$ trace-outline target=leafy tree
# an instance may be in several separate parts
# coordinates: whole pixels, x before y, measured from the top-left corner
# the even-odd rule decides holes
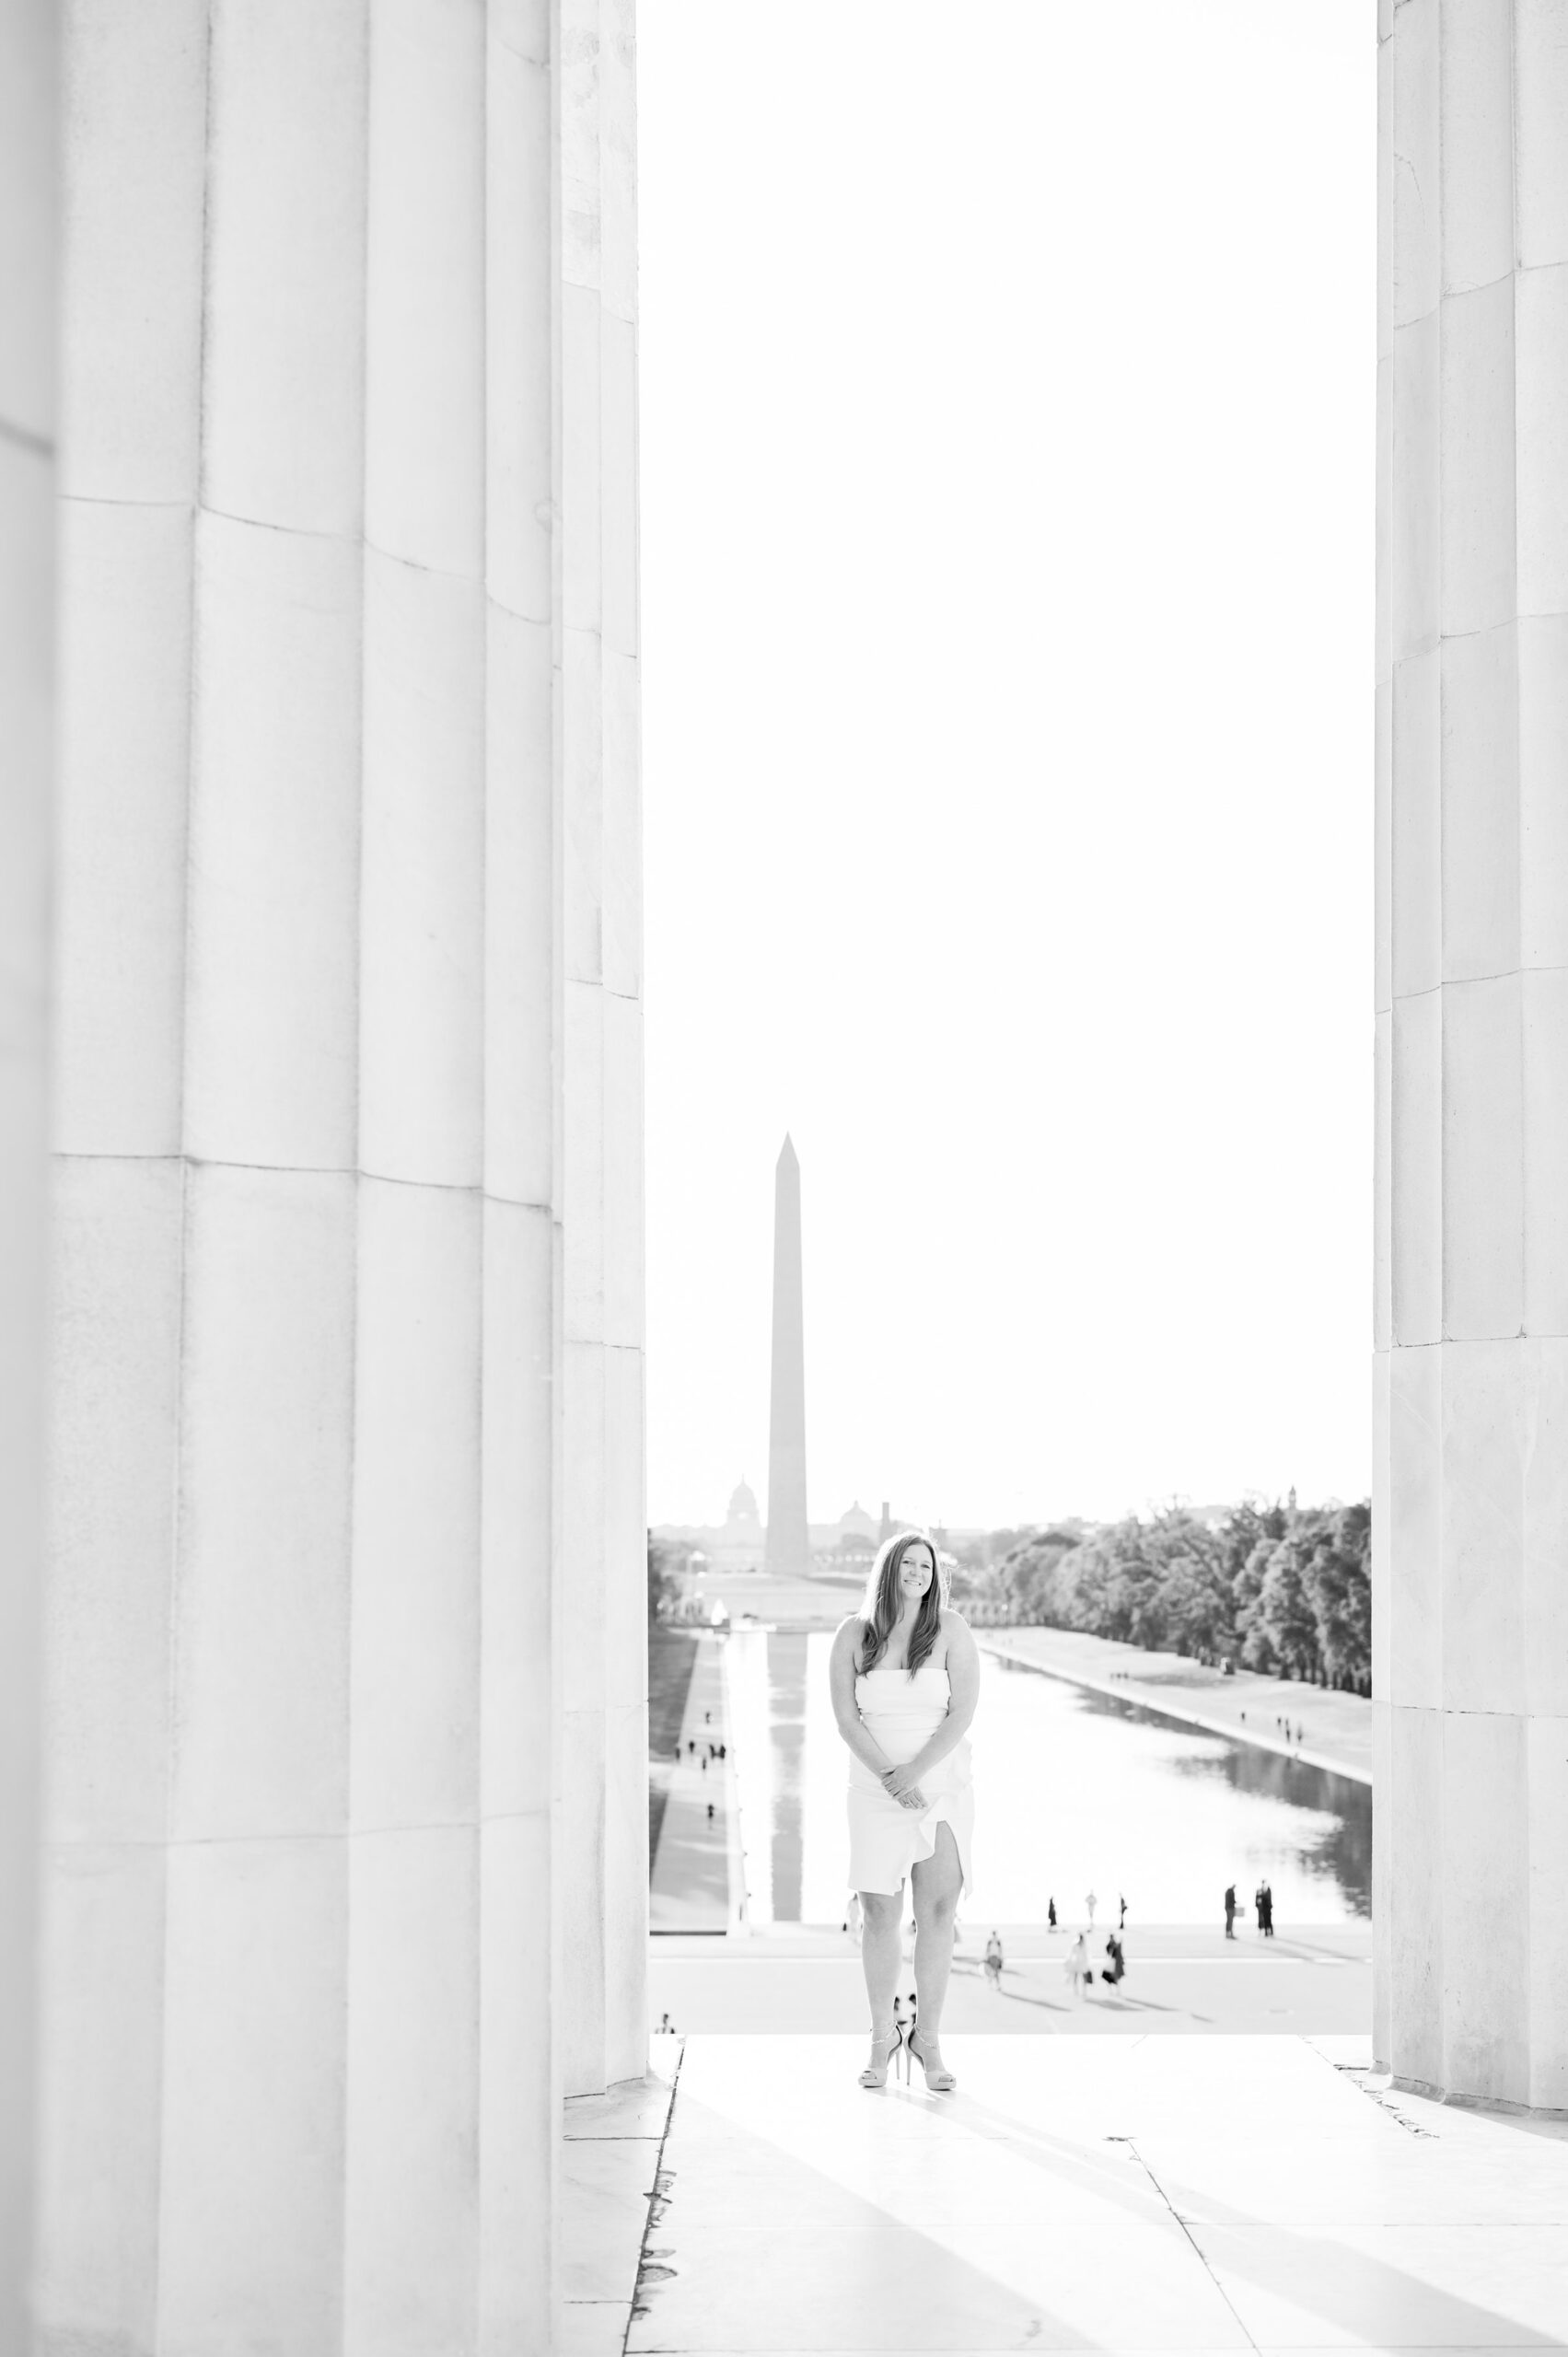
[[[1326,1680],[1330,1685],[1362,1687],[1369,1681],[1371,1656],[1370,1565],[1370,1508],[1362,1504],[1342,1509],[1316,1538],[1302,1566],[1303,1588],[1315,1623],[1318,1653]]]
[[[1289,1535],[1280,1539],[1262,1542],[1251,1560],[1263,1559],[1258,1592],[1246,1618],[1242,1658],[1248,1666],[1293,1678],[1314,1678],[1318,1664],[1317,1627],[1303,1581],[1297,1542]]]
[[[650,1530],[647,1536],[647,1610],[649,1626],[672,1613],[682,1594],[682,1576],[691,1550],[656,1539]]]
[[[1151,1515],[1093,1527],[1065,1524],[994,1536],[1013,1541],[988,1568],[971,1568],[962,1589],[966,1600],[1008,1620],[1077,1629],[1147,1647],[1183,1652],[1213,1660],[1229,1656],[1262,1671],[1368,1689],[1370,1671],[1369,1507],[1364,1504],[1307,1510],[1248,1498],[1213,1527],[1177,1502]]]

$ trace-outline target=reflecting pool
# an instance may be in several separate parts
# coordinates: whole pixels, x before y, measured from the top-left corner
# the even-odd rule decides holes
[[[1114,1920],[1118,1895],[1126,1894],[1130,1921],[1178,1923],[1221,1920],[1224,1887],[1233,1880],[1244,1904],[1265,1874],[1272,1886],[1279,1928],[1341,1922],[1370,1914],[1372,1794],[1368,1786],[982,1655],[981,1697],[971,1736],[976,1798],[975,1887],[962,1912],[1011,1923],[1043,1922],[1051,1898],[1064,1921],[1082,1920],[1086,1893],[1098,1895],[1098,1921]],[[743,1628],[726,1640],[726,1683],[750,1921],[829,1923],[843,1919],[848,1852],[844,1808],[847,1755],[832,1719],[826,1679],[831,1632],[792,1633]]]

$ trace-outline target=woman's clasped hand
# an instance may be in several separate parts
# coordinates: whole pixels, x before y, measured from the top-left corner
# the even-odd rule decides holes
[[[889,1768],[880,1779],[885,1788],[904,1808],[922,1810],[926,1806],[925,1798],[913,1774],[911,1763],[902,1763]]]

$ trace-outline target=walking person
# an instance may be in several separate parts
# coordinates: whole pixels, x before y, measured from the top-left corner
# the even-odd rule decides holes
[[[1127,1910],[1127,1902],[1124,1894],[1119,1894],[1119,1931],[1124,1929]]]
[[[1226,1887],[1224,1902],[1225,1911],[1225,1937],[1234,1941],[1235,1935],[1234,1925],[1237,1910],[1236,1889],[1233,1883]]]
[[[1098,1903],[1098,1896],[1091,1887],[1086,1898],[1086,1902],[1088,1922],[1088,1928],[1091,1932],[1094,1927],[1095,1912]]]
[[[1260,1886],[1258,1899],[1260,1928],[1264,1936],[1272,1939],[1274,1935],[1272,1887],[1266,1877]]]
[[[1074,1937],[1064,1960],[1063,1972],[1076,2003],[1092,1984],[1092,1969],[1085,1933],[1079,1931]]]
[[[1261,1878],[1255,1891],[1253,1903],[1256,1918],[1257,1936],[1263,1936],[1265,1921],[1264,1885]]]
[[[999,1991],[1004,1963],[1004,1950],[998,1933],[993,1927],[987,1941],[984,1955],[984,1968],[988,1981],[993,1990]]]
[[[865,1913],[861,1949],[871,2014],[872,2054],[860,2084],[880,2089],[904,2035],[893,2013],[905,1879],[912,1886],[917,2026],[907,2031],[909,2049],[922,2064],[928,2091],[948,2093],[957,2083],[941,2061],[938,2030],[950,1972],[957,1899],[969,1885],[973,1809],[968,1734],[980,1694],[979,1655],[966,1622],[942,1602],[934,1544],[921,1532],[904,1532],[883,1542],[872,1567],[863,1612],[840,1624],[830,1659],[830,1695],[838,1729],[852,1755],[848,1799],[852,1880]]]
[[[1106,1949],[1109,1966],[1101,1970],[1100,1978],[1115,1988],[1124,1977],[1126,1968],[1123,1945],[1118,1933],[1112,1932],[1107,1935]]]
[[[1053,1895],[1048,1898],[1048,1928],[1053,1931],[1057,1928],[1057,1911],[1055,1907]]]

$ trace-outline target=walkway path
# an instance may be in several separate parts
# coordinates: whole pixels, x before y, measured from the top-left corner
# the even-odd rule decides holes
[[[739,1840],[720,1639],[704,1633],[700,1638],[680,1733],[680,1759],[670,1771],[658,1845],[650,1877],[650,1923],[655,1932],[726,1932],[736,1920],[732,1896],[744,1887],[730,1852]],[[710,1743],[726,1745],[726,1759],[701,1766]]]
[[[1366,1782],[1372,1782],[1372,1703],[1365,1698],[1242,1670],[1228,1677],[1187,1656],[1152,1651],[1074,1631],[1032,1628],[977,1628],[977,1643],[987,1651],[1124,1701],[1140,1702],[1192,1724]],[[1299,1741],[1279,1725],[1282,1719],[1305,1731]]]
[[[952,2030],[1034,2035],[1225,2032],[1318,2034],[1365,2032],[1371,2021],[1370,1924],[1323,1926],[1265,1942],[1248,1928],[1227,1944],[1221,1928],[1128,1926],[1128,1977],[1115,1989],[1097,1980],[1093,1996],[1074,1998],[1062,1970],[1069,1938],[1035,1926],[1005,1930],[1005,1965],[999,1991],[985,1980],[981,1957],[985,1928],[970,1923],[959,1944],[945,2017]],[[651,1944],[649,2015],[656,2023],[666,2011],[681,2032],[857,2032],[865,2020],[865,1986],[858,1952],[848,1936],[776,1926],[771,1933],[731,1940],[662,1938]],[[1105,1963],[1103,1936],[1090,1943],[1097,1972]],[[912,1992],[912,1965],[907,1962],[900,1988]]]
[[[955,2096],[928,2096],[917,2065],[911,2084],[869,2095],[855,2085],[865,2041],[851,2037],[688,2038],[662,2154],[661,2195],[625,2347],[639,2352],[899,2352],[1091,2348],[1102,2351],[1568,2348],[1568,2127],[1454,2111],[1388,2093],[1368,2074],[1364,2043],[1345,2039],[952,2037],[947,2053],[962,2084]]]

